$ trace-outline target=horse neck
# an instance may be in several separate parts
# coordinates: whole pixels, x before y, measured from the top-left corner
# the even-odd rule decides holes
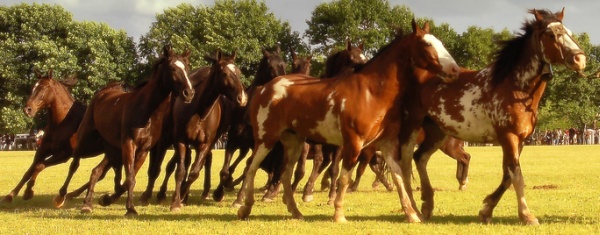
[[[152,78],[142,87],[139,90],[132,92],[133,97],[131,102],[133,105],[132,107],[136,109],[135,114],[140,117],[144,120],[148,120],[157,108],[167,99],[171,93],[172,89],[172,85],[167,83],[162,79],[171,79],[168,74],[171,72],[160,70],[160,73],[154,73]]]
[[[74,100],[73,98],[64,87],[58,86],[54,86],[52,89],[54,94],[53,98],[49,107],[49,117],[51,125],[57,125],[63,121],[67,115],[72,106],[73,106]]]
[[[388,46],[385,50],[380,52],[359,70],[354,74],[362,74],[363,81],[374,94],[381,93],[379,94],[396,95],[403,94],[409,82],[415,79],[413,74],[414,70],[409,53],[404,53],[409,51],[409,45],[405,45],[400,42],[394,42],[394,44]]]
[[[254,87],[259,86],[261,86],[272,80],[275,77],[272,77],[270,71],[269,66],[270,66],[266,58],[263,58],[260,63],[256,73],[255,77],[250,86]]]
[[[211,78],[212,74],[209,74],[209,77],[206,78],[204,82],[197,87],[195,91],[194,101],[193,102],[192,107],[195,107],[196,113],[203,117],[208,113],[214,104],[219,98],[222,93],[216,86],[218,78],[212,77]]]

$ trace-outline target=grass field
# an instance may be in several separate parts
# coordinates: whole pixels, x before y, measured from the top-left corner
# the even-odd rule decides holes
[[[135,218],[125,218],[124,198],[112,206],[104,207],[98,205],[96,199],[93,214],[80,214],[81,197],[70,201],[61,209],[54,208],[52,202],[66,175],[68,164],[48,168],[40,174],[34,189],[36,194],[32,200],[24,201],[20,195],[10,204],[0,202],[0,234],[596,234],[600,233],[600,146],[526,146],[521,161],[525,179],[528,204],[542,225],[535,227],[522,226],[518,220],[516,208],[516,195],[512,189],[507,192],[495,210],[493,224],[485,226],[478,221],[477,214],[482,204],[482,200],[499,185],[501,174],[501,151],[499,147],[466,147],[472,156],[468,187],[467,191],[459,191],[454,175],[456,162],[438,152],[432,157],[429,166],[431,180],[436,190],[436,206],[433,219],[424,224],[407,224],[401,211],[397,193],[370,187],[375,175],[368,170],[357,193],[347,194],[345,204],[348,223],[338,224],[332,221],[333,207],[326,204],[327,192],[315,192],[315,201],[303,204],[299,188],[295,198],[305,217],[303,221],[291,220],[280,198],[272,203],[256,202],[249,221],[237,221],[236,216],[237,209],[230,206],[235,196],[233,192],[227,194],[224,202],[204,201],[198,198],[201,183],[194,184],[189,204],[179,213],[170,213],[168,205],[136,206],[140,215]],[[14,187],[31,162],[33,152],[0,152],[0,165],[3,169],[0,175],[0,193],[6,194]],[[100,159],[94,158],[84,160],[70,187],[72,189],[88,180],[90,170]],[[112,172],[96,186],[95,199],[112,190]],[[216,151],[213,166],[213,188],[217,183],[217,173],[222,162],[223,151]],[[146,168],[137,176],[136,201],[146,184]],[[262,186],[265,181],[265,174],[258,172],[256,185]],[[304,186],[306,178],[299,185]],[[171,180],[170,191],[174,187]],[[421,195],[416,191],[416,199]],[[308,171],[312,166],[310,161]]]

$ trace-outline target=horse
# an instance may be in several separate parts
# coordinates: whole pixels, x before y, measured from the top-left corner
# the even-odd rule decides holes
[[[7,195],[3,199],[4,202],[12,202],[14,195],[15,197],[26,182],[27,186],[22,199],[29,200],[34,196],[33,186],[39,173],[46,168],[52,166],[64,163],[70,159],[76,140],[76,131],[84,115],[87,106],[81,102],[75,100],[70,93],[69,90],[78,80],[71,78],[61,81],[53,79],[53,71],[51,68],[45,76],[36,71],[36,75],[38,80],[34,86],[23,110],[27,117],[35,117],[39,110],[45,109],[49,109],[48,124],[45,128],[43,138],[39,147],[36,152],[32,163],[15,188]],[[93,152],[101,151],[90,146],[89,150]],[[115,186],[120,184],[120,178],[117,179]],[[86,189],[85,186],[79,189]]]
[[[241,72],[234,63],[236,57],[235,53],[228,57],[222,55],[219,49],[215,57],[209,56],[204,57],[213,65],[206,68],[210,71],[207,78],[199,78],[204,81],[195,88],[196,94],[190,105],[180,99],[176,99],[173,109],[174,142],[173,146],[175,151],[174,159],[178,159],[176,173],[176,186],[173,197],[172,211],[178,211],[182,208],[181,196],[187,197],[192,183],[198,178],[200,170],[211,153],[212,147],[219,136],[229,127],[229,123],[221,125],[221,106],[219,97],[223,95],[240,107],[246,106],[247,97],[241,82]],[[182,185],[189,164],[185,164],[184,160],[190,156],[190,144],[195,150],[196,156],[190,172],[184,185]],[[207,187],[201,196],[206,197],[208,193]],[[206,172],[210,172],[211,168],[207,167]],[[205,182],[211,182],[209,177]]]
[[[224,163],[220,173],[220,180],[218,185],[213,194],[214,201],[222,201],[224,194],[225,187],[229,189],[233,188],[234,182],[232,176],[236,167],[247,154],[253,145],[253,141],[250,127],[247,121],[247,107],[236,107],[233,113],[230,127],[228,131],[228,140],[225,149]],[[245,89],[250,101],[254,93],[257,88],[262,86],[269,81],[278,76],[286,74],[286,65],[281,56],[281,50],[278,46],[273,53],[262,49],[263,56],[260,61],[258,67],[255,77],[250,86]],[[234,162],[230,164],[233,154],[239,149],[239,154]]]
[[[135,176],[144,161],[148,151],[157,141],[160,135],[162,119],[169,106],[170,96],[179,96],[187,102],[191,101],[195,94],[188,76],[190,51],[178,55],[168,46],[164,46],[162,55],[155,62],[151,77],[142,85],[130,92],[124,92],[118,89],[106,88],[102,89],[94,94],[77,133],[79,143],[87,143],[91,139],[101,138],[101,144],[106,152],[102,161],[93,169],[90,177],[88,190],[81,210],[82,214],[92,212],[91,202],[95,185],[100,175],[108,165],[124,167],[126,179],[121,188],[116,194],[128,193],[126,204],[126,216],[133,216],[138,214],[133,205],[133,189],[135,185]],[[81,144],[74,149],[73,158],[68,176],[55,201],[55,206],[60,207],[64,202],[64,194],[73,174],[79,165]]]
[[[279,76],[263,86],[252,98],[249,105],[249,114],[255,143],[252,155],[252,160],[241,189],[245,198],[244,205],[238,209],[237,215],[238,219],[248,219],[254,202],[254,178],[259,165],[278,140],[282,143],[285,151],[284,160],[287,164],[282,179],[284,194],[284,202],[295,220],[304,218],[296,205],[291,188],[291,173],[306,139],[341,146],[342,170],[334,206],[335,210],[334,217],[335,222],[345,222],[343,200],[348,184],[351,171],[361,150],[366,147],[375,146],[382,151],[387,164],[391,166],[403,210],[409,222],[421,222],[420,215],[414,207],[402,180],[402,171],[395,160],[399,147],[398,135],[401,128],[401,102],[406,91],[411,89],[411,84],[424,77],[437,77],[449,83],[458,77],[458,66],[439,40],[429,33],[429,23],[425,23],[423,28],[419,27],[413,19],[412,26],[413,32],[404,36],[400,35],[376,54],[372,59],[359,69],[345,75],[329,79],[322,79],[296,74]]]
[[[453,83],[444,83],[434,80],[425,80],[415,89],[414,100],[419,101],[404,105],[414,122],[409,120],[405,123],[407,135],[414,136],[421,127],[426,131],[425,140],[414,153],[421,184],[422,213],[425,219],[430,218],[434,207],[433,192],[426,169],[428,159],[447,136],[452,136],[470,142],[499,144],[502,148],[503,153],[502,170],[503,174],[499,187],[485,198],[483,207],[479,212],[479,219],[484,223],[491,223],[493,211],[506,190],[512,185],[516,192],[518,204],[518,216],[521,222],[528,225],[538,225],[539,221],[528,208],[525,198],[524,181],[519,160],[523,149],[525,139],[533,133],[537,121],[538,107],[546,87],[552,76],[552,65],[564,65],[569,69],[580,73],[586,67],[586,56],[562,21],[564,14],[564,8],[559,12],[553,13],[547,10],[530,9],[528,13],[533,14],[535,19],[524,21],[522,28],[523,32],[508,40],[501,43],[501,48],[497,51],[493,62],[481,71],[462,70],[459,78]],[[409,143],[406,151],[412,153],[414,144]],[[402,155],[404,164],[406,159],[410,154]],[[401,141],[408,144],[405,136]]]

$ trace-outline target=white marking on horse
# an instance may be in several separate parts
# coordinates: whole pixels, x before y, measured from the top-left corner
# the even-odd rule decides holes
[[[192,89],[192,85],[188,77],[188,75],[185,69],[185,67],[184,63],[178,60],[173,63],[179,68],[180,68],[183,73],[187,84],[189,89]]]
[[[313,129],[309,130],[314,134],[318,134],[325,138],[327,142],[332,144],[341,145],[343,141],[341,134],[339,116],[333,113],[336,105],[336,102],[334,98],[335,91],[330,93],[327,99],[329,106],[327,112],[321,121],[317,121],[317,126]]]
[[[444,72],[449,75],[456,73],[458,70],[458,66],[454,59],[453,58],[443,45],[441,41],[439,40],[434,36],[430,34],[426,34],[423,38],[424,40],[433,46],[436,51],[437,52],[439,61],[442,66]]]
[[[257,122],[259,123],[258,127],[259,127],[258,133],[258,137],[261,141],[266,132],[265,129],[265,128],[267,125],[265,121],[269,116],[269,112],[272,101],[271,101],[265,106],[259,106],[259,109],[257,113]]]
[[[572,38],[573,35],[571,30],[570,30],[560,22],[554,22],[549,24],[548,24],[547,28],[549,29],[553,27],[558,27],[562,26],[566,32],[567,36],[563,35],[562,37],[558,38],[558,42],[571,49],[572,50],[577,50],[581,48],[579,46]]]
[[[235,73],[236,71],[236,66],[233,64],[228,64],[227,67],[228,68],[233,72]]]
[[[366,56],[361,53],[360,56],[361,60],[363,61],[367,61],[368,60]]]
[[[287,89],[289,86],[294,84],[295,83],[286,78],[281,78],[272,86],[273,88],[274,93],[272,97],[272,100],[279,100],[287,96]]]

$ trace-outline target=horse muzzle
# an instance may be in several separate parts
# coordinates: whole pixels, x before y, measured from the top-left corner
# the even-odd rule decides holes
[[[585,69],[586,65],[586,56],[583,52],[579,52],[577,53],[572,54],[574,55],[566,56],[565,59],[565,64],[571,69],[577,71],[582,71]]]
[[[23,110],[26,115],[27,116],[31,118],[35,116],[36,112],[37,111],[32,108],[33,107],[26,106],[28,107],[23,108]]]
[[[194,96],[195,92],[193,89],[183,89],[181,94],[183,98],[185,103],[191,103],[192,100]]]

